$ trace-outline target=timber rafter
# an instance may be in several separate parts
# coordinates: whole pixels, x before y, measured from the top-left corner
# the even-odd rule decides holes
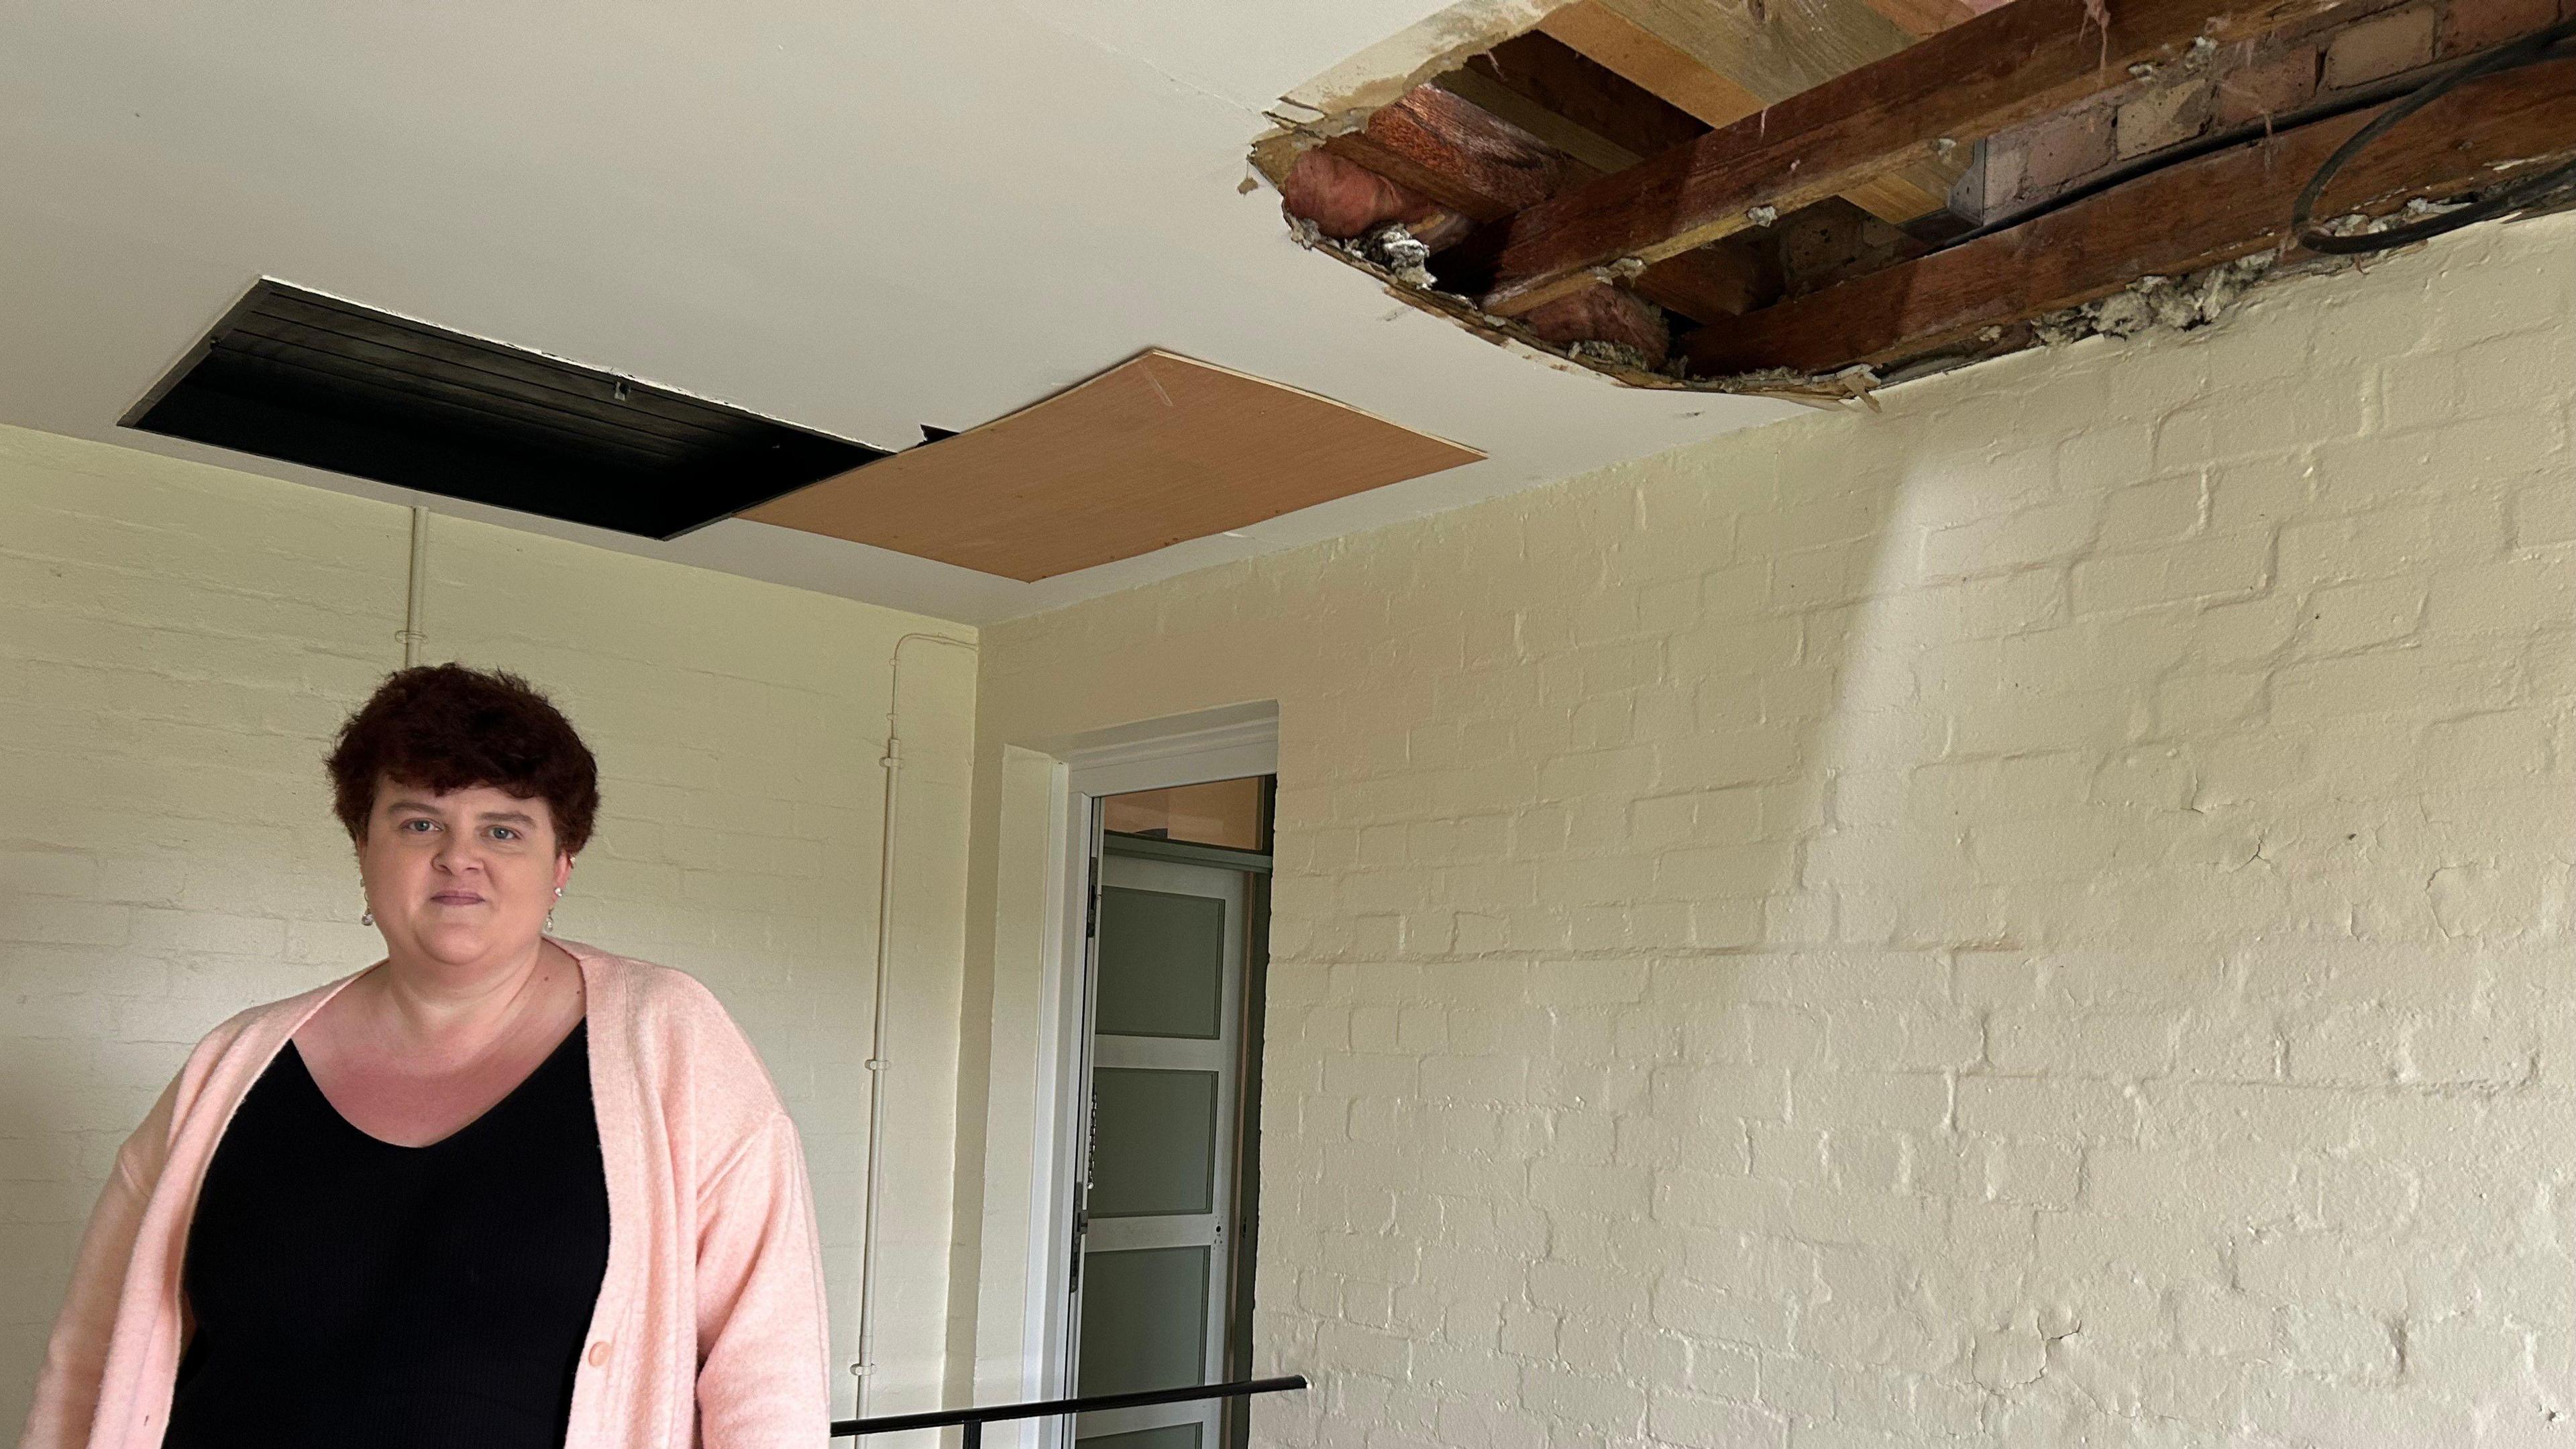
[[[1791,7],[1740,0],[1578,0],[1333,134],[1309,141],[1398,194],[1448,220],[1422,236],[1428,269],[1380,272],[1428,307],[1490,337],[1535,340],[1635,384],[1811,391],[1800,379],[1936,366],[2029,344],[2031,322],[2141,283],[2268,251],[2284,256],[2290,197],[2375,105],[2464,54],[2470,28],[2443,21],[2440,52],[2351,85],[2324,58],[2341,32],[2382,18],[2386,0],[1819,0]],[[2474,82],[2391,135],[2335,182],[2322,216],[2466,196],[2522,164],[2576,153],[2576,74],[2555,61]],[[2255,114],[2230,99],[2257,81],[2285,89]]]
[[[1486,310],[1506,316],[1526,311],[1580,285],[1588,272],[1632,258],[1647,262],[1765,224],[1791,211],[2130,81],[2134,67],[2163,68],[2330,9],[2338,0],[2121,0],[2106,26],[2095,24],[2086,0],[2017,0],[1631,168],[1504,219],[1496,281],[1482,301]]]

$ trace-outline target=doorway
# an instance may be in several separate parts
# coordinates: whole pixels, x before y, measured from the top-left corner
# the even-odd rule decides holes
[[[1068,1358],[1074,1394],[1087,1397],[1221,1382],[1248,1374],[1256,1218],[1260,1041],[1269,895],[1271,776],[1255,776],[1095,799],[1082,1016],[1081,1125],[1071,1252]],[[1249,1427],[1238,1401],[1156,1405],[1081,1415],[1073,1435],[1085,1449],[1240,1449]]]

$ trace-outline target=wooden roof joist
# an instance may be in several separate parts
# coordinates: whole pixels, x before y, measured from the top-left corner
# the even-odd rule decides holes
[[[1491,222],[1602,176],[1603,171],[1442,86],[1424,86],[1374,113],[1362,131],[1333,138],[1322,148],[1472,219]],[[1754,259],[1711,249],[1693,249],[1662,259],[1632,280],[1636,293],[1699,322],[1737,314],[1767,300]],[[1611,96],[1585,116],[1597,158],[1617,165],[1621,154],[1633,165],[1634,154],[1602,150],[1673,125],[1672,119],[1647,112],[1652,96]],[[1626,120],[1604,119],[1600,112],[1615,102],[1628,112]]]
[[[1903,49],[1916,39],[1964,21],[2003,0],[1804,0],[1797,4],[1728,4],[1721,0],[1579,0],[1542,19],[1539,30],[1714,127],[1729,125],[1780,101]],[[1942,212],[1966,156],[1923,159],[1884,174],[1846,194],[1850,201],[1886,221],[1904,224]]]
[[[1712,128],[1705,120],[1545,33],[1532,32],[1506,41],[1455,71],[1436,77],[1432,83],[1605,174],[1634,165],[1646,157],[1696,139]]]
[[[1648,264],[1755,227],[1823,198],[1853,191],[1913,163],[1948,156],[1961,145],[2131,81],[2134,66],[2162,67],[2184,60],[2195,48],[2256,36],[2330,10],[2338,0],[2114,0],[2107,27],[2093,22],[2085,0],[2016,0],[1636,165],[1566,191],[1490,224],[1495,279],[1481,300],[1488,313],[1517,316],[1590,284],[1632,258]]]
[[[1903,362],[1973,342],[1981,332],[2099,299],[2145,276],[2175,277],[2277,247],[2288,229],[2294,197],[2333,151],[2380,112],[2375,108],[2309,124],[2175,164],[2009,229],[1686,335],[1680,347],[1695,374],[1720,375],[1769,368],[1815,371]],[[2478,80],[2359,154],[2327,191],[2318,215],[2379,214],[2418,198],[2446,199],[2576,153],[2576,95],[2565,63]]]
[[[1528,32],[1456,60],[1286,167],[1266,165],[1302,235],[1381,275],[1393,293],[1491,340],[1531,343],[1631,384],[1826,397],[2084,332],[2206,321],[2268,263],[2174,281],[2258,252],[2295,265],[2318,262],[2287,240],[2293,200],[2326,158],[2388,106],[2404,117],[2325,190],[2323,215],[2380,215],[2411,202],[2482,198],[2463,221],[2518,205],[2557,206],[2560,191],[2495,187],[2576,153],[2576,98],[2565,98],[2576,22],[2539,28],[2508,44],[2499,13],[2470,26],[2457,0],[2407,48],[2391,45],[2387,0],[2088,0],[1963,0],[1834,0],[1740,13],[1725,0],[1577,0]],[[1728,49],[1709,16],[1760,29],[1791,9],[1855,46],[1895,49],[1756,112],[1734,113],[1718,63],[1776,85],[1783,57],[1819,56],[1766,31]],[[1893,222],[1888,182],[1942,151],[1978,159],[1934,225]],[[1933,33],[1918,43],[1889,42],[1891,8]],[[1644,27],[1679,30],[1697,25],[1698,62]]]

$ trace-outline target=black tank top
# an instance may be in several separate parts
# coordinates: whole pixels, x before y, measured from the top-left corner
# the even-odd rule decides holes
[[[586,1027],[578,1026],[522,1084],[467,1127],[428,1147],[396,1147],[359,1131],[328,1102],[291,1041],[246,1095],[210,1161],[185,1252],[182,1283],[195,1328],[180,1365],[164,1449],[554,1449],[564,1443],[575,1373],[607,1262],[610,1210],[588,1075]]]

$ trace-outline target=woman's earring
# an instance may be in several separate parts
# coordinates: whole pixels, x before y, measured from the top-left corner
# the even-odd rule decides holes
[[[372,927],[376,924],[371,908],[362,912],[360,923],[364,926]]]
[[[545,930],[551,933],[555,928],[554,910],[550,907],[545,923]],[[554,894],[559,901],[563,894],[563,888],[557,887]]]

